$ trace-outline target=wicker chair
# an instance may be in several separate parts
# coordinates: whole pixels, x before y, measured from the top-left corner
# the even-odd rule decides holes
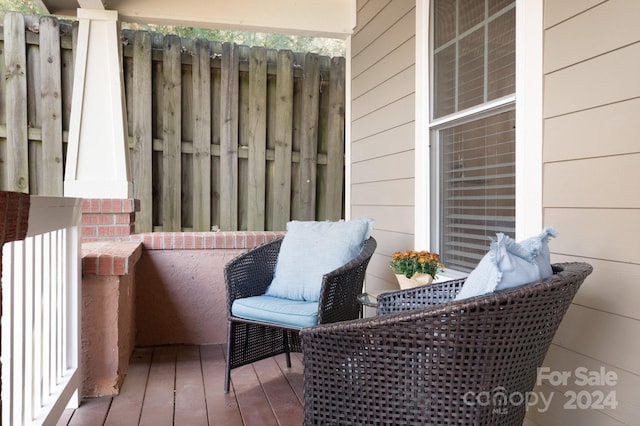
[[[560,322],[582,282],[592,272],[592,267],[584,263],[553,264],[554,276],[540,282],[459,301],[452,301],[465,280],[457,280],[382,295],[378,297],[378,316],[334,325],[323,325],[302,330],[304,377],[304,425],[522,425],[526,408],[526,399],[519,398],[532,390],[536,382],[537,370],[541,365]]]
[[[300,328],[249,320],[233,316],[231,310],[233,302],[237,299],[264,294],[273,279],[275,267],[282,240],[278,239],[250,250],[238,256],[225,265],[224,274],[226,283],[228,330],[226,369],[224,388],[225,392],[229,391],[231,369],[279,354],[286,353],[287,367],[291,367],[289,351],[301,352],[299,334]],[[370,259],[377,246],[376,240],[371,237],[365,241],[363,248],[358,256],[346,264],[324,275],[318,303],[318,324],[323,324],[355,319],[359,317],[361,307],[356,296],[362,292],[365,273]]]

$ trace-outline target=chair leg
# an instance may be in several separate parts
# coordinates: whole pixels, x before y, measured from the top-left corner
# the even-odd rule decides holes
[[[230,387],[230,374],[231,368],[230,368],[232,345],[233,347],[232,338],[233,333],[232,329],[233,329],[232,321],[228,320],[227,329],[227,337],[226,360],[225,378],[224,385],[224,392],[228,394]]]
[[[288,336],[289,336],[289,331],[285,330],[283,330],[283,340],[285,351],[286,360],[286,364],[287,368],[291,368],[291,364],[290,351]]]

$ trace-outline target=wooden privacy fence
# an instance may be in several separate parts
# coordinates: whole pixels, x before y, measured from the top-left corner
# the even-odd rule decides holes
[[[207,41],[182,39],[178,36],[126,30],[122,34],[123,67],[134,195],[140,201],[141,210],[136,216],[136,232],[194,230],[283,230],[288,220],[334,220],[343,217],[344,158],[345,60],[341,57],[329,57]],[[77,25],[50,17],[37,18],[10,13],[5,18],[1,39],[0,87],[0,188],[40,195],[62,195],[64,164],[73,80],[73,54]]]

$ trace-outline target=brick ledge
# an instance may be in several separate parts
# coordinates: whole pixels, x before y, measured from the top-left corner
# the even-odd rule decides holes
[[[128,274],[136,263],[140,258],[142,253],[142,244],[138,242],[121,241],[117,242],[113,241],[105,242],[89,242],[81,244],[82,258],[82,275],[120,276]]]
[[[224,231],[220,232],[159,232],[136,234],[130,236],[128,241],[141,242],[146,250],[213,249],[248,249],[273,240],[285,235],[285,231]]]

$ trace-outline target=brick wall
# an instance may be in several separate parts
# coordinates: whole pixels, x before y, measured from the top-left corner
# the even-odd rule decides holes
[[[135,212],[140,210],[140,204],[139,200],[131,199],[84,199],[82,209],[82,225],[81,238],[82,242],[87,242],[111,240],[127,237],[135,232]]]

